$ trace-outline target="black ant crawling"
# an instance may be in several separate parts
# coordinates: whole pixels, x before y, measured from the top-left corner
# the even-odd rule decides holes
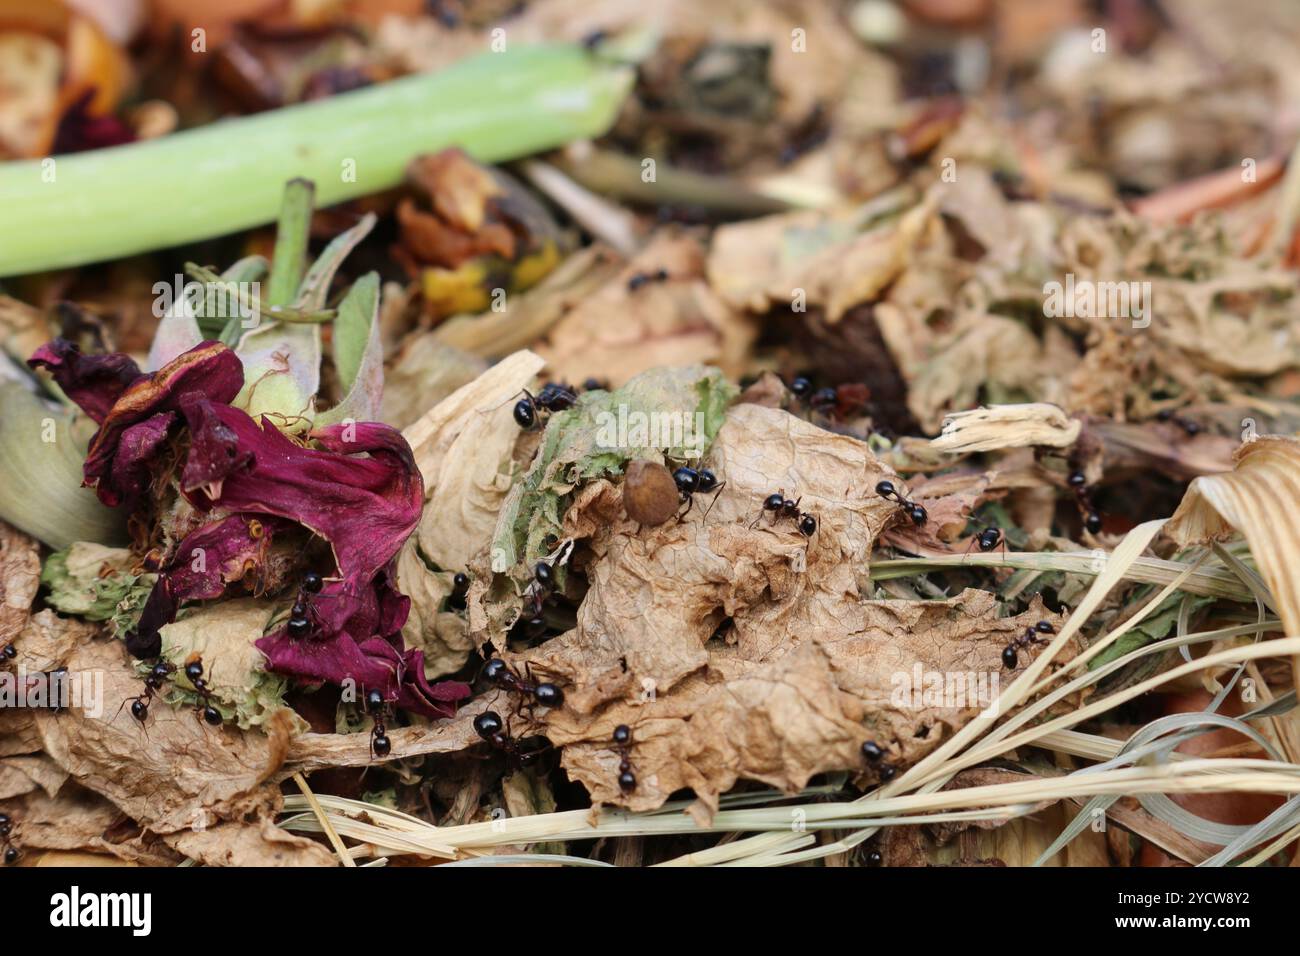
[[[143,693],[123,701],[122,707],[129,702],[131,715],[138,722],[142,724],[147,720],[151,701],[160,690],[165,682],[176,670],[175,666],[166,661],[160,659],[152,665],[144,680],[145,689]]]
[[[1189,437],[1193,437],[1201,432],[1202,427],[1199,422],[1177,415],[1170,408],[1157,412],[1156,419],[1161,422],[1171,422],[1179,426]]]
[[[972,549],[976,547],[983,553],[989,553],[1001,546],[1004,558],[1006,554],[1006,539],[1002,529],[995,526],[988,526],[981,531],[973,537],[964,554],[969,555]]]
[[[14,865],[21,858],[21,851],[12,843],[12,832],[13,822],[8,814],[0,812],[0,838],[4,845],[3,860],[5,865]]]
[[[727,482],[719,483],[715,474],[710,469],[681,466],[673,472],[673,479],[679,492],[680,500],[688,506],[679,515],[679,520],[688,513],[693,505],[695,494],[714,494],[714,502]],[[705,515],[705,518],[712,507],[712,501]]]
[[[207,681],[204,677],[204,667],[200,658],[195,658],[186,664],[184,672],[187,679],[199,696],[199,700],[196,706],[196,714],[200,719],[211,726],[219,726],[223,721],[220,711],[210,703],[210,691],[207,685]]]
[[[1083,527],[1091,534],[1098,534],[1102,529],[1102,519],[1100,514],[1093,505],[1087,485],[1087,479],[1082,470],[1075,469],[1067,477],[1067,484],[1073,489],[1080,512],[1083,517]]]
[[[770,494],[764,501],[760,513],[750,527],[754,527],[765,513],[771,514],[773,523],[782,518],[794,519],[799,531],[806,537],[810,538],[816,533],[818,525],[816,517],[809,513],[800,511],[799,506],[802,498],[792,500],[784,496],[784,491]]]
[[[516,739],[512,734],[508,722],[504,722],[499,714],[493,711],[485,711],[473,720],[474,731],[485,741],[504,754],[512,767],[521,769],[534,763],[551,745],[543,738]],[[542,740],[541,745],[529,744],[529,740],[535,741]]]
[[[549,382],[544,384],[536,396],[526,389],[521,390],[525,397],[517,401],[513,409],[513,415],[516,422],[520,427],[526,430],[534,428],[540,420],[539,410],[552,413],[569,409],[577,402],[577,393],[568,385]]]
[[[891,481],[887,480],[880,480],[875,487],[876,494],[883,498],[895,500],[904,510],[915,525],[920,526],[925,524],[928,519],[928,513],[924,507],[914,501],[904,498]]]
[[[447,605],[449,609],[460,611],[466,609],[466,596],[470,583],[470,579],[468,575],[462,572],[454,574],[452,590],[447,600]]]
[[[629,291],[636,291],[648,284],[652,282],[664,282],[669,278],[669,274],[667,270],[663,268],[659,268],[653,272],[637,272],[630,276],[627,282],[627,287]]]
[[[867,740],[861,746],[861,752],[866,761],[875,768],[881,781],[888,781],[896,775],[897,769],[893,764],[885,762],[886,752],[876,741]]]
[[[626,794],[633,792],[636,788],[637,782],[630,760],[631,734],[630,728],[625,724],[621,724],[614,728],[612,738],[615,750],[619,753],[620,757],[618,784],[621,791]]]
[[[1046,643],[1046,639],[1039,635],[1056,633],[1050,623],[1046,621],[1039,621],[1033,627],[1027,628],[1023,634],[1013,639],[1002,651],[1002,664],[1008,669],[1014,669],[1018,664],[1018,657],[1017,650],[1025,648],[1031,645]]]
[[[11,641],[0,647],[0,661],[8,662],[14,660],[17,656],[18,652],[15,646]]]
[[[300,638],[307,636],[313,628],[309,595],[316,594],[323,589],[324,579],[318,572],[308,571],[303,575],[297,597],[291,611],[287,627],[289,637]]]
[[[372,719],[372,727],[370,741],[370,751],[372,759],[387,757],[391,752],[391,741],[386,732],[387,705],[381,692],[377,689],[372,689],[366,693],[365,704],[365,711]]]
[[[494,657],[487,661],[481,674],[494,686],[522,696],[530,717],[533,706],[553,708],[562,707],[564,700],[563,690],[557,685],[551,682],[538,682],[533,677],[530,663],[525,663],[525,672],[522,676],[503,659]]]

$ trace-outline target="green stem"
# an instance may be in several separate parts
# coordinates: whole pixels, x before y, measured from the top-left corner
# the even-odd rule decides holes
[[[230,293],[237,298],[242,309],[249,315],[256,313],[260,318],[269,321],[304,324],[323,324],[336,318],[338,310],[328,309],[305,311],[287,306],[279,306],[271,304],[260,304],[244,295],[233,280],[227,280],[210,269],[188,261],[184,267],[186,274],[197,281],[206,284],[228,286]]]
[[[315,189],[312,182],[298,178],[286,183],[277,231],[266,300],[269,307],[287,306],[294,302],[306,267],[310,224],[313,210]]]
[[[611,124],[631,83],[631,71],[600,62],[575,45],[547,45],[479,55],[435,74],[413,76],[327,99],[213,124],[154,140],[56,158],[0,164],[0,277],[71,266],[197,241],[273,221],[280,206],[284,182],[298,177],[315,181],[318,205],[325,206],[397,186],[411,158],[457,144],[481,162],[503,162],[603,133]]]

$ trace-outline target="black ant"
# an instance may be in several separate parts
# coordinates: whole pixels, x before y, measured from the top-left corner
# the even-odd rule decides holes
[[[13,824],[9,815],[0,811],[0,838],[3,842],[4,847],[3,860],[5,865],[13,865],[21,858],[21,852],[13,843],[11,837]]]
[[[521,675],[503,659],[494,657],[485,662],[482,674],[492,684],[507,691],[523,695],[530,717],[532,708],[537,705],[550,708],[562,707],[564,700],[563,690],[555,683],[534,681],[530,663],[525,664],[525,674]]]
[[[897,770],[892,764],[883,762],[887,752],[876,742],[868,740],[861,745],[861,753],[868,763],[875,767],[881,781],[888,781],[896,775]]]
[[[630,758],[631,734],[630,728],[625,724],[621,724],[615,727],[612,737],[614,748],[620,756],[618,783],[620,790],[626,794],[633,792],[638,784],[632,769]]]
[[[895,500],[905,511],[914,524],[918,526],[924,525],[928,519],[928,513],[924,507],[914,501],[904,498],[892,482],[886,479],[878,482],[875,487],[876,494],[884,498]]]
[[[311,610],[308,595],[320,593],[324,585],[324,578],[317,572],[309,571],[304,574],[300,584],[298,595],[292,608],[287,626],[287,632],[290,637],[301,638],[307,636],[312,629]]]
[[[525,745],[525,741],[513,737],[508,722],[503,722],[499,714],[493,711],[485,711],[474,719],[473,726],[476,733],[484,740],[503,753],[511,766],[521,769],[534,763],[549,746],[549,742],[544,742],[542,746]]]
[[[132,716],[137,722],[144,724],[148,717],[150,703],[154,697],[161,689],[164,683],[175,670],[175,666],[163,660],[158,660],[153,664],[144,680],[145,689],[143,693],[123,701],[122,708],[130,701],[130,711]]]
[[[1068,475],[1067,482],[1074,492],[1077,504],[1083,517],[1083,527],[1091,534],[1098,534],[1102,529],[1102,519],[1100,514],[1093,505],[1087,485],[1087,479],[1082,470],[1075,469]]]
[[[0,647],[0,660],[7,662],[16,659],[18,653],[16,648],[12,641],[11,641]]]
[[[372,689],[367,692],[365,703],[365,711],[372,719],[373,723],[370,740],[370,751],[372,759],[377,758],[386,758],[391,752],[391,741],[386,732],[386,726],[387,706],[382,693],[377,689]]]
[[[1013,639],[1002,651],[1002,664],[1008,669],[1014,669],[1018,664],[1018,658],[1017,649],[1021,649],[1046,642],[1046,639],[1038,635],[1052,634],[1056,632],[1050,623],[1046,621],[1039,621],[1019,636]]]
[[[1182,428],[1189,437],[1199,434],[1202,428],[1199,422],[1176,415],[1172,409],[1166,409],[1156,413],[1156,419],[1161,422],[1172,422]]]
[[[806,402],[811,410],[827,416],[846,415],[856,410],[863,410],[870,400],[870,392],[866,385],[859,383],[847,383],[833,387],[829,386],[814,390],[811,380],[804,376],[798,376],[790,382],[790,391],[797,398]]]
[[[519,426],[526,430],[534,428],[538,423],[539,418],[538,409],[551,413],[569,409],[577,402],[577,393],[567,385],[547,382],[536,396],[526,389],[521,390],[526,397],[516,403],[513,410],[514,419]]]
[[[646,285],[652,282],[665,282],[669,277],[669,273],[665,268],[660,268],[651,273],[645,272],[636,272],[627,280],[627,289],[634,292]]]
[[[682,466],[673,472],[673,478],[680,495],[680,500],[688,506],[678,516],[679,520],[689,513],[696,493],[708,494],[713,493],[715,502],[726,482],[719,483],[714,472],[706,468],[697,469],[686,466]],[[704,517],[712,507],[712,501]]]
[[[799,531],[806,537],[810,538],[816,533],[818,525],[816,517],[809,513],[800,511],[799,506],[802,498],[792,500],[785,497],[783,491],[769,495],[764,501],[759,515],[749,527],[754,527],[765,513],[771,513],[773,523],[780,518],[789,518],[795,520]]]
[[[529,630],[544,630],[545,623],[542,616],[545,603],[552,591],[554,584],[554,571],[550,564],[540,560],[534,567],[533,582],[527,587],[524,614],[529,623]]]
[[[462,572],[454,574],[452,590],[447,600],[447,605],[449,609],[460,611],[466,609],[466,596],[470,583],[470,579],[468,575]]]
[[[203,721],[212,726],[219,726],[223,720],[221,712],[210,703],[210,693],[206,680],[203,675],[204,667],[200,658],[196,658],[186,664],[184,672],[187,679],[199,696],[199,700],[196,706],[196,714]]]
[[[1004,558],[1006,554],[1006,538],[1001,528],[994,526],[990,526],[985,528],[973,537],[964,554],[969,555],[972,549],[976,547],[983,553],[988,553],[1001,546]]]

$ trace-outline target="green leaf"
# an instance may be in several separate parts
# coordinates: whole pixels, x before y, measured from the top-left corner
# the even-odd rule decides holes
[[[89,542],[78,542],[49,556],[42,571],[41,582],[48,589],[47,603],[61,613],[78,616],[90,621],[109,621],[116,636],[120,637],[136,626],[147,598],[156,580],[156,574],[133,574],[134,559],[128,549],[107,547]]]
[[[350,418],[355,421],[377,420],[380,412],[384,379],[382,340],[379,333],[378,314],[380,298],[379,276],[372,271],[357,281],[340,304],[338,317],[335,322],[333,353],[335,366],[346,393],[338,405],[317,416],[317,425],[333,424]]]

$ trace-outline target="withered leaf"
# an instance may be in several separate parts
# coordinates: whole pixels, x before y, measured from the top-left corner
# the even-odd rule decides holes
[[[1,802],[0,807],[15,820],[15,838],[25,851],[33,854],[42,850],[91,852],[108,855],[124,862],[155,866],[173,866],[182,859],[155,837],[143,832],[109,801],[100,795],[73,783],[65,783],[54,796],[38,789],[17,800]]]
[[[264,817],[252,823],[236,822],[223,823],[208,829],[199,829],[169,834],[165,837],[167,844],[180,853],[205,865],[214,866],[269,867],[338,866],[338,858],[321,844],[278,828],[270,818]]]
[[[823,430],[776,409],[741,404],[731,407],[708,460],[725,485],[705,519],[703,507],[665,525],[641,529],[623,516],[620,488],[603,480],[581,488],[565,519],[566,535],[586,539],[593,556],[587,567],[589,586],[574,629],[525,656],[567,688],[565,706],[545,713],[545,733],[563,749],[564,766],[600,801],[651,810],[682,786],[692,788],[706,811],[741,777],[790,790],[801,788],[813,774],[835,769],[866,769],[858,749],[865,740],[876,740],[900,766],[917,760],[997,697],[1002,647],[1040,619],[1056,620],[1037,604],[1016,618],[1001,618],[994,595],[972,589],[948,601],[875,601],[867,574],[872,546],[898,507],[873,493],[876,481],[893,475],[862,442]],[[774,521],[760,509],[765,497],[780,490],[819,520],[816,533],[806,539],[788,517]],[[637,790],[626,796],[616,787],[618,757],[609,740],[619,723],[632,727]],[[967,681],[957,696],[948,674]]]
[[[557,376],[577,383],[593,375],[616,387],[649,369],[706,364],[718,365],[729,377],[739,377],[757,330],[751,321],[717,295],[704,279],[704,252],[701,240],[688,234],[665,231],[657,235],[625,267],[601,286],[576,301],[574,307],[552,328],[547,344],[537,349]]]
[[[40,562],[37,542],[0,520],[0,647],[12,641],[24,628],[28,620],[32,603],[40,584]]]
[[[228,819],[275,812],[281,803],[278,789],[266,782],[280,769],[289,746],[292,720],[280,712],[267,723],[266,734],[209,727],[189,708],[174,710],[155,700],[144,726],[118,705],[141,693],[142,686],[120,642],[94,641],[77,645],[63,663],[71,673],[102,680],[102,705],[96,715],[94,707],[71,707],[61,712],[40,712],[35,720],[45,751],[83,786],[103,795],[142,825],[158,833],[168,833]]]

